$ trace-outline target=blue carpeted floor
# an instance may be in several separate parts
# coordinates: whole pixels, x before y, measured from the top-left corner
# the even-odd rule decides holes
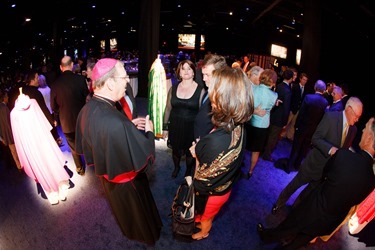
[[[170,206],[177,187],[183,178],[184,164],[178,177],[174,179],[170,178],[173,167],[170,150],[166,147],[166,141],[156,141],[156,163],[148,172],[151,187],[164,224],[159,241],[152,247],[130,240],[123,236],[113,216],[106,200],[101,186],[92,168],[88,168],[85,176],[76,175],[74,164],[67,145],[61,148],[66,156],[71,174],[71,186],[67,200],[56,205],[51,205],[38,190],[36,183],[24,174],[20,174],[14,166],[9,166],[2,161],[0,167],[0,250],[29,249],[251,249],[273,249],[275,244],[267,245],[261,242],[256,231],[256,224],[261,221],[267,226],[277,225],[287,214],[290,207],[286,207],[275,216],[270,213],[272,206],[283,187],[288,183],[295,173],[287,174],[283,171],[274,167],[272,163],[260,159],[253,176],[250,180],[242,179],[235,186],[229,201],[214,220],[213,227],[208,238],[200,241],[185,242],[174,238],[171,231]],[[375,226],[373,221],[359,234],[354,236],[349,235],[346,224],[327,242],[318,241],[304,249],[356,249],[375,249],[375,242],[374,238]],[[287,157],[291,146],[289,142],[281,140],[274,153],[274,158]],[[146,114],[146,99],[138,98],[140,114]],[[288,202],[291,204],[295,196]]]

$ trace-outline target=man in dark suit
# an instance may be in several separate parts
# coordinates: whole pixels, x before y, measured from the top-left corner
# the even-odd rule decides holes
[[[310,148],[311,142],[311,138],[315,130],[323,116],[325,112],[328,102],[322,95],[326,88],[326,84],[323,81],[319,80],[314,84],[315,94],[307,94],[304,98],[296,120],[295,127],[295,132],[291,151],[286,169],[285,169],[287,173],[294,169],[298,169],[302,161],[307,154]]]
[[[335,86],[337,85],[333,82],[328,82],[326,86],[326,89],[323,95],[327,100],[330,106],[333,102],[333,98],[332,94],[334,86]]]
[[[348,101],[344,111],[340,112],[325,112],[323,117],[313,135],[312,140],[312,148],[301,165],[297,174],[281,192],[277,201],[272,209],[272,213],[276,213],[280,207],[284,206],[286,202],[294,192],[302,186],[309,183],[309,184],[300,194],[293,205],[295,206],[306,197],[313,188],[321,181],[324,167],[329,158],[334,155],[339,148],[350,148],[355,137],[357,130],[356,126],[354,125],[359,119],[363,110],[363,103],[356,97],[351,97]]]
[[[273,162],[274,160],[271,155],[278,142],[281,133],[283,128],[287,124],[291,105],[291,94],[292,96],[290,84],[293,80],[293,71],[287,68],[283,73],[283,82],[276,86],[276,91],[278,94],[278,99],[275,106],[271,111],[270,119],[270,123],[267,142],[262,156],[264,160],[271,161]]]
[[[268,229],[264,228],[262,224],[258,224],[257,229],[262,241],[271,242],[275,241],[284,242],[282,249],[298,249],[305,245],[318,236],[329,235],[340,225],[350,211],[351,207],[358,204],[363,200],[371,193],[375,186],[375,178],[373,170],[373,158],[375,154],[375,117],[371,117],[364,128],[359,146],[362,151],[355,153],[348,149],[339,149],[334,156],[331,157],[325,165],[323,180],[286,218],[276,228]]]
[[[291,97],[291,106],[287,124],[284,131],[282,132],[281,137],[287,138],[291,141],[293,140],[294,136],[295,128],[295,124],[299,109],[300,109],[302,102],[303,99],[306,94],[304,90],[306,84],[308,80],[308,77],[306,73],[301,73],[299,79],[299,83],[295,82],[292,82],[291,85],[292,96]],[[295,75],[298,72],[294,72]]]
[[[60,121],[62,130],[65,136],[73,157],[77,173],[84,176],[85,170],[83,161],[81,158],[76,152],[75,147],[75,137],[76,121],[80,111],[86,102],[86,98],[89,93],[89,90],[84,76],[72,73],[73,63],[72,58],[68,56],[64,56],[61,61],[60,68],[62,73],[51,86],[51,107],[54,113],[56,121]]]
[[[210,112],[211,112],[211,103],[206,92],[197,115],[195,119],[194,128],[194,138],[197,139],[201,138],[209,133],[213,128],[213,124],[212,124]],[[202,63],[202,69],[203,79],[208,89],[210,85],[210,80],[212,76],[213,71],[227,66],[225,58],[223,56],[212,54],[207,54],[204,59]]]
[[[343,92],[340,86],[334,86],[331,95],[333,99],[332,103],[331,104],[327,109],[327,111],[340,111],[344,110],[345,107],[342,101]]]

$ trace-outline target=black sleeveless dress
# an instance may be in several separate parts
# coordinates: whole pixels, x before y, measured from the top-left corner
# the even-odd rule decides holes
[[[171,103],[172,107],[169,119],[169,136],[170,144],[173,149],[182,150],[186,150],[190,148],[194,139],[194,121],[199,109],[199,103],[202,87],[198,85],[194,93],[191,98],[187,99],[182,99],[178,98],[176,93],[178,85],[174,85],[172,88],[172,92]]]

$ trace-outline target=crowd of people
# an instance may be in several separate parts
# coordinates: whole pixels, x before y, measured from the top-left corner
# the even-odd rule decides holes
[[[191,237],[194,241],[208,238],[215,217],[229,198],[233,187],[240,178],[250,179],[256,173],[255,168],[260,156],[265,160],[277,163],[272,154],[279,140],[284,137],[293,143],[290,155],[282,165],[285,172],[298,171],[295,177],[281,192],[270,212],[275,214],[284,206],[291,195],[300,187],[307,184],[294,203],[292,211],[277,228],[266,228],[260,223],[257,227],[261,239],[267,242],[279,241],[284,249],[294,249],[307,244],[316,237],[331,234],[343,221],[352,207],[358,204],[372,192],[375,186],[375,176],[372,168],[375,151],[375,118],[371,117],[364,128],[358,151],[352,145],[357,132],[356,124],[361,117],[364,107],[359,97],[348,95],[347,86],[317,80],[314,85],[314,92],[310,93],[304,88],[308,80],[308,74],[287,66],[280,74],[270,68],[264,69],[245,56],[242,64],[228,64],[224,56],[209,53],[198,65],[185,57],[176,65],[175,74],[178,80],[168,91],[164,112],[163,137],[172,151],[173,170],[171,176],[176,179],[180,171],[180,163],[183,156],[186,162],[185,176],[193,176],[196,210],[196,232]],[[93,167],[102,184],[110,206],[123,233],[127,238],[152,245],[159,239],[162,222],[149,185],[147,170],[152,167],[155,159],[155,143],[154,126],[149,116],[139,117],[124,63],[115,58],[89,59],[80,67],[81,71],[73,72],[77,67],[70,56],[63,56],[60,63],[60,75],[32,69],[28,72],[24,83],[21,79],[8,90],[0,91],[0,137],[3,149],[10,150],[16,167],[41,184],[52,205],[66,199],[70,177],[66,172],[66,162],[59,148],[62,142],[56,128],[60,126],[74,160],[77,174],[84,176],[86,167]],[[38,133],[46,132],[37,139],[27,134],[27,122],[32,120],[38,127]],[[30,150],[36,141],[43,145],[43,150]],[[250,151],[250,161],[245,160],[245,152]],[[52,159],[44,160],[47,149]]]

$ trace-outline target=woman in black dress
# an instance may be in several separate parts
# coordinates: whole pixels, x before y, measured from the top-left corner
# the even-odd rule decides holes
[[[172,86],[169,90],[164,115],[163,134],[163,138],[168,138],[169,144],[172,149],[174,168],[172,175],[173,178],[177,177],[180,167],[180,161],[183,154],[186,158],[186,169],[185,176],[191,175],[191,171],[195,165],[195,160],[189,152],[189,148],[194,140],[194,121],[199,109],[200,103],[205,90],[194,81],[195,71],[195,65],[189,60],[183,60],[178,65],[176,74],[181,81],[176,85]]]

